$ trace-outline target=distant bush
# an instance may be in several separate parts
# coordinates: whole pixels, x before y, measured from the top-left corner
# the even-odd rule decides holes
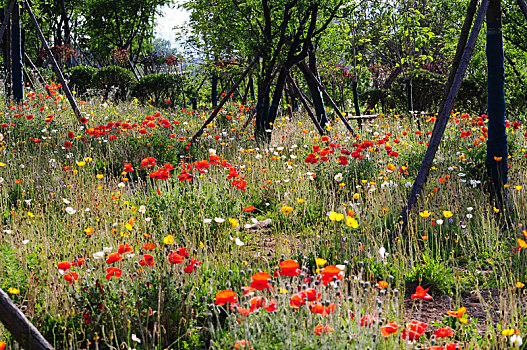
[[[94,74],[93,82],[94,87],[103,91],[105,98],[108,98],[113,89],[117,89],[115,95],[115,99],[125,99],[135,80],[135,78],[132,72],[124,68],[117,66],[107,66],[100,69]]]
[[[150,74],[152,75],[147,75],[140,79],[132,88],[132,95],[144,103],[150,101],[154,105],[167,105],[167,101],[170,101],[170,104],[174,104],[178,97],[182,93],[183,85],[183,80],[181,76],[173,74]]]
[[[79,93],[85,93],[88,89],[93,87],[92,84],[94,76],[97,72],[96,68],[89,66],[75,66],[77,67],[69,68],[64,71],[65,76],[68,81],[70,89],[75,90]]]

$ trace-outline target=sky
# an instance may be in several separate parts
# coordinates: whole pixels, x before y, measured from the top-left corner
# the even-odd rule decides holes
[[[161,10],[163,14],[162,17],[158,18],[157,21],[158,23],[155,30],[156,36],[170,41],[172,47],[176,47],[175,40],[175,33],[174,26],[183,24],[184,22],[188,20],[188,15],[186,11],[182,9],[178,9],[176,5],[171,7],[167,6],[163,6]],[[177,1],[178,4],[181,1]]]

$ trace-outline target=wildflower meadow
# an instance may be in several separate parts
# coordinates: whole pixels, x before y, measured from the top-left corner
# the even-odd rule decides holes
[[[483,157],[487,132],[487,116],[452,111],[444,139],[432,166],[430,178],[410,215],[407,233],[397,231],[401,210],[425,152],[435,116],[382,115],[359,126],[353,123],[354,136],[337,120],[329,121],[327,136],[321,137],[303,112],[278,118],[270,145],[261,145],[244,126],[250,115],[250,106],[228,102],[195,145],[188,141],[208,116],[205,111],[155,107],[135,101],[115,102],[94,98],[79,102],[83,120],[78,121],[58,85],[49,94],[28,91],[23,105],[5,103],[0,116],[0,206],[1,210],[0,285],[56,349],[351,349],[501,349],[522,347],[525,328],[525,252],[527,237],[525,205],[527,131],[523,122],[507,122],[509,145],[509,183],[505,189],[508,200],[506,217],[489,202],[484,179]],[[17,348],[10,333],[0,327],[0,348]]]

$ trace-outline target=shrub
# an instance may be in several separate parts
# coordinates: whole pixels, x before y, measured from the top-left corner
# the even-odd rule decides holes
[[[116,99],[125,99],[135,79],[135,78],[132,72],[124,68],[117,66],[109,66],[101,68],[97,71],[93,79],[94,88],[95,87],[102,90],[106,99],[115,87],[117,90],[115,95]]]
[[[87,89],[92,88],[92,84],[94,76],[97,72],[96,68],[89,66],[79,66],[67,69],[64,72],[70,88],[75,90],[79,93],[86,93]]]
[[[181,92],[182,94],[182,77],[178,75],[162,73],[160,74],[155,74],[147,75],[140,79],[132,88],[132,95],[144,103],[151,99],[154,99],[153,105],[166,105],[168,100],[174,103]]]

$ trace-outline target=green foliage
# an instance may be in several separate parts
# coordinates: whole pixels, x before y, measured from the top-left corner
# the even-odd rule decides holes
[[[135,79],[135,78],[132,72],[124,68],[117,66],[110,66],[102,68],[97,71],[93,78],[94,87],[102,90],[105,98],[108,98],[113,89],[117,89],[115,96],[118,99],[124,99],[127,95]]]
[[[411,270],[406,273],[405,279],[407,283],[416,283],[439,293],[448,294],[454,290],[456,285],[455,276],[449,267],[439,258],[434,258],[424,253],[420,262],[411,268]]]
[[[93,87],[92,85],[93,79],[97,72],[96,68],[89,66],[77,66],[72,68],[64,70],[64,75],[68,80],[70,89],[76,90],[79,93],[85,93],[89,89]]]
[[[153,99],[152,104],[161,107],[166,106],[168,100],[172,104],[176,103],[177,99],[182,93],[183,78],[180,75],[166,74],[153,74],[142,77],[138,82],[133,85],[132,90],[132,96],[138,98],[143,104]]]

